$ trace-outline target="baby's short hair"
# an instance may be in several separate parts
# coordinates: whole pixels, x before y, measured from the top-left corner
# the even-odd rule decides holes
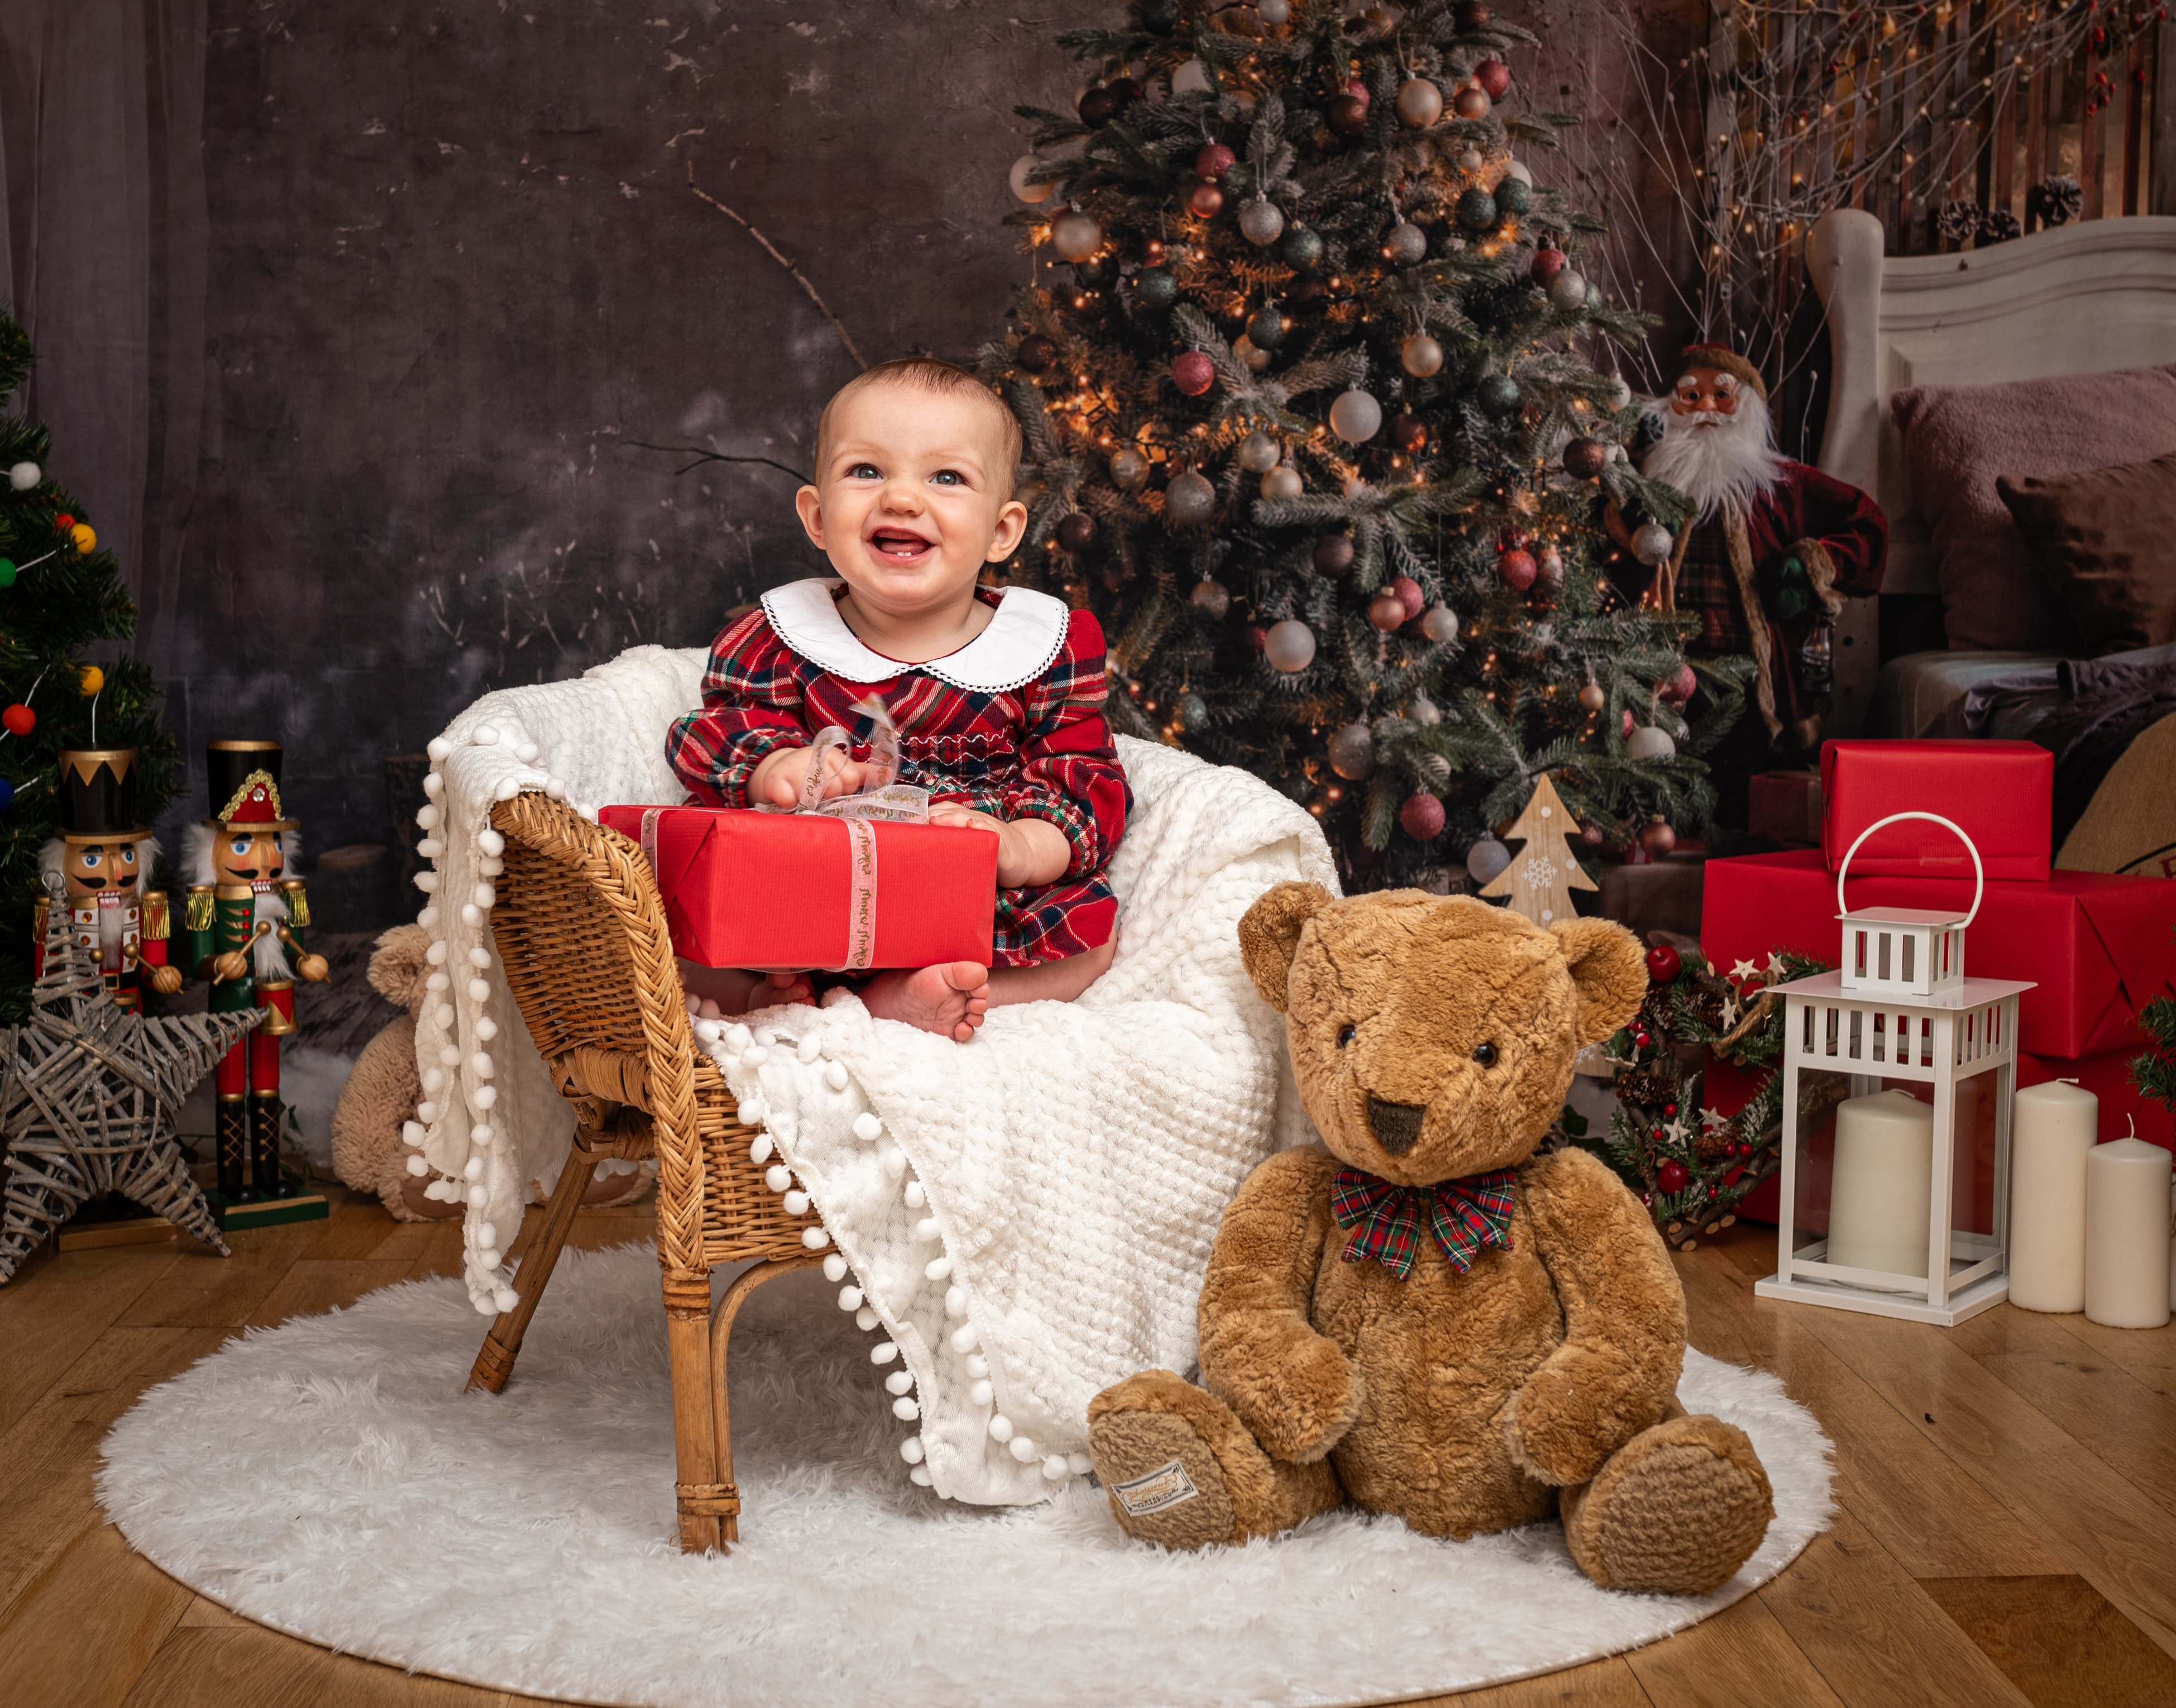
[[[885,361],[863,370],[832,396],[819,417],[816,443],[817,469],[819,479],[827,461],[832,414],[850,394],[878,384],[892,384],[932,393],[971,395],[986,405],[998,432],[999,463],[992,473],[1002,483],[1004,497],[1011,496],[1017,467],[1024,454],[1024,436],[1012,410],[987,383],[963,367],[932,357],[906,357]]]

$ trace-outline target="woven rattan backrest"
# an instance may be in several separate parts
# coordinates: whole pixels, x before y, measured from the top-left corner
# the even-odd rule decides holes
[[[507,840],[492,922],[505,976],[536,1047],[548,1063],[581,1046],[640,1057],[659,1173],[659,1254],[668,1267],[691,1271],[700,1268],[703,1183],[695,1103],[694,1042],[663,910],[647,865],[635,844],[533,791],[495,806],[492,821]]]

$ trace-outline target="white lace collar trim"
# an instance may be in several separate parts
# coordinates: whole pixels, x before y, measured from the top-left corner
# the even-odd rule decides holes
[[[809,578],[770,590],[762,596],[761,605],[774,632],[789,648],[835,675],[856,683],[874,683],[917,670],[960,688],[982,693],[1008,692],[1041,677],[1059,654],[1068,634],[1069,610],[1063,600],[1017,585],[1003,589],[990,623],[977,635],[953,654],[925,662],[906,663],[883,657],[856,636],[840,614],[833,596],[843,582],[835,578]]]

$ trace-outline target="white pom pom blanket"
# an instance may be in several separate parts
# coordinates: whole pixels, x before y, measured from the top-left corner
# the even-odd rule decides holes
[[[1237,921],[1263,889],[1289,878],[1336,884],[1328,851],[1311,816],[1251,776],[1151,744],[1119,738],[1136,811],[1109,870],[1121,908],[1115,965],[1077,1002],[1000,1008],[966,1046],[874,1019],[851,998],[697,1028],[749,1119],[776,1145],[779,1189],[807,1191],[835,1248],[827,1271],[871,1339],[872,1378],[894,1390],[903,1471],[949,1498],[987,1504],[1030,1502],[1085,1468],[1085,1406],[1100,1388],[1145,1366],[1186,1369],[1194,1361],[1195,1298],[1221,1210],[1250,1169],[1271,1150],[1311,1136],[1286,1068],[1281,1020],[1254,993],[1238,960]],[[425,923],[443,984],[417,1025],[427,1101],[412,1137],[441,1194],[466,1196],[467,1288],[481,1313],[511,1304],[498,1257],[528,1202],[563,1162],[572,1118],[550,1086],[495,962],[487,921],[498,866],[489,809],[523,789],[544,789],[592,817],[601,804],[676,802],[684,793],[662,759],[666,724],[699,701],[703,652],[644,647],[563,684],[499,691],[476,703],[435,742]]]

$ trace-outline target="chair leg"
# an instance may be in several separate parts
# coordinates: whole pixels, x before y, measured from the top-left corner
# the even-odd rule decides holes
[[[737,1518],[740,1503],[733,1477],[727,1375],[727,1356],[732,1330],[739,1308],[756,1287],[784,1275],[821,1264],[824,1254],[811,1253],[764,1261],[750,1267],[736,1279],[717,1307],[710,1322],[709,1351],[710,1408],[714,1432],[713,1457],[718,1482],[729,1498],[730,1509],[721,1513],[723,1544],[737,1542]]]
[[[728,1537],[721,1528],[737,1509],[737,1493],[718,1477],[710,1421],[711,1355],[709,1326],[711,1315],[709,1274],[667,1270],[663,1283],[672,1385],[676,1465],[676,1498],[679,1546],[684,1553],[721,1551]]]
[[[495,1319],[476,1360],[466,1387],[500,1392],[509,1378],[523,1339],[567,1237],[596,1160],[578,1145],[572,1150],[547,1206],[544,1221],[533,1244],[520,1263],[515,1276],[516,1306]]]

